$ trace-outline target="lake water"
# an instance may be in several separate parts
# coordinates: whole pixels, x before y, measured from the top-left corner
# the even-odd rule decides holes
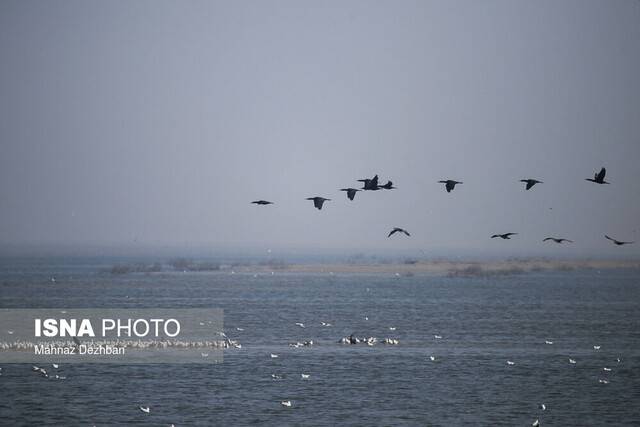
[[[539,418],[541,426],[640,425],[640,270],[622,270],[543,272],[492,278],[451,278],[422,275],[401,278],[391,274],[297,274],[278,271],[274,274],[166,273],[114,275],[100,271],[99,261],[65,261],[6,259],[0,264],[0,308],[168,307],[173,308],[208,307],[224,309],[225,332],[243,345],[241,349],[225,350],[223,363],[215,365],[65,365],[58,369],[65,380],[46,379],[32,372],[30,364],[0,364],[0,425],[277,425],[488,425],[527,426]],[[342,345],[336,341],[350,335],[398,338],[399,345]],[[288,343],[313,339],[313,347],[291,348]],[[137,406],[151,406],[151,413],[143,414]],[[279,404],[290,399],[291,408]],[[274,381],[272,373],[283,377]],[[543,402],[547,411],[537,408]]]

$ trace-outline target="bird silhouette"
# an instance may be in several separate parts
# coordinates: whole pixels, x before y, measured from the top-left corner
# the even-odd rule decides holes
[[[351,188],[342,188],[344,189],[340,189],[340,191],[345,191],[349,200],[354,200],[354,198],[356,194],[356,192],[360,191],[359,189]]]
[[[454,180],[440,180],[439,183],[443,183],[445,184],[445,188],[447,192],[451,192],[454,189],[457,184],[463,184],[463,182],[459,182]]]
[[[314,206],[319,210],[321,210],[323,205],[325,201],[329,201],[332,199],[322,198],[324,197],[315,196],[317,197],[312,197],[305,199],[307,200],[311,200],[314,202]]]
[[[363,190],[379,190],[378,181],[378,176],[377,174],[371,179],[359,179],[358,181],[364,183]]]
[[[522,182],[526,183],[525,189],[528,190],[530,190],[534,185],[539,183],[543,183],[544,182],[534,179],[521,179],[520,182]]]
[[[560,244],[564,242],[573,243],[573,241],[568,239],[562,238],[547,237],[542,241],[544,242],[552,240],[553,241],[556,243]]]
[[[504,239],[510,239],[512,235],[516,235],[519,233],[515,233],[511,232],[509,233],[499,234],[495,234],[490,237],[492,238],[496,238],[498,237]]]
[[[388,180],[386,184],[379,186],[379,188],[390,190],[391,189],[395,189],[398,187],[394,187],[392,181]]]
[[[410,236],[410,233],[403,229],[398,227],[395,227],[389,232],[388,237],[390,237],[394,234],[398,232],[404,233],[406,236]]]
[[[630,241],[620,241],[610,237],[611,236],[605,235],[605,238],[611,241],[616,245],[620,246],[628,244],[632,244],[636,242]]]
[[[259,200],[255,201],[252,201],[251,204],[264,205],[274,204],[274,203],[269,201],[263,200]]]
[[[600,171],[600,172],[594,174],[594,178],[592,179],[590,178],[584,179],[598,184],[611,184],[608,182],[604,181],[604,180],[606,173],[606,169],[603,167]]]

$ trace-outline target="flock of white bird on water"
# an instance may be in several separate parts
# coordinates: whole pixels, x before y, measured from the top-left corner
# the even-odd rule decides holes
[[[374,337],[365,337],[359,338],[352,335],[348,337],[344,337],[337,342],[341,344],[365,344],[371,346],[375,345],[379,341]],[[44,368],[37,366],[33,366],[32,371],[39,374],[45,378],[59,380],[64,380],[68,377],[56,374],[51,374]],[[225,348],[233,347],[238,348],[242,348],[238,342],[228,338],[224,332],[218,333],[225,338]],[[313,346],[313,340],[289,344],[293,347],[306,346]],[[384,338],[381,342],[385,344],[398,345],[399,340],[391,338]],[[295,406],[291,400],[282,400],[279,405],[289,408]],[[146,414],[151,414],[151,406],[138,406],[139,410]],[[285,376],[275,373],[270,375],[273,380],[283,380]],[[301,373],[299,377],[303,380],[308,380],[312,377],[310,373]],[[439,362],[435,355],[429,355],[427,359],[431,362]],[[281,355],[271,352],[268,356],[272,359],[278,359]],[[505,360],[508,367],[515,366],[517,363],[511,360]],[[599,378],[599,384],[608,384],[609,380],[606,378]],[[540,420],[538,417],[532,424],[533,427],[540,427]],[[567,362],[571,365],[577,365],[576,359],[569,358]],[[52,364],[52,368],[56,373],[60,368],[60,364]],[[543,402],[538,407],[539,410],[546,411],[547,407]],[[183,347],[184,348],[197,347],[196,342],[191,342],[192,343]],[[601,345],[593,345],[593,351],[601,351]],[[608,367],[603,367],[602,372],[609,373],[613,370]],[[443,340],[442,335],[437,334],[433,336],[435,340]],[[298,322],[294,324],[301,328],[307,328],[303,323]],[[321,322],[321,326],[328,327],[332,326],[329,322]],[[545,340],[544,345],[553,345],[555,341]],[[221,346],[215,341],[210,341],[208,345],[213,346]],[[388,328],[391,331],[396,331],[396,327],[392,326]],[[614,360],[618,364],[622,362],[619,357]],[[208,357],[209,353],[201,353],[202,357]],[[242,331],[245,329],[237,327],[235,330]],[[2,368],[0,368],[0,377],[2,374]]]

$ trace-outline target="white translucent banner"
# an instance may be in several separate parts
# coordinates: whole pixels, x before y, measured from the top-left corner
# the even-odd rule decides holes
[[[0,309],[0,363],[125,363],[218,363],[222,361],[222,349],[234,344],[223,332],[223,309],[192,309]]]

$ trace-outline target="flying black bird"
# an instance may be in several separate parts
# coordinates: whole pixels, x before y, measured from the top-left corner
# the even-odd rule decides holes
[[[627,244],[632,244],[636,242],[624,241],[620,241],[605,235],[605,238],[612,241],[615,245],[621,246]]]
[[[305,199],[308,200],[313,200],[314,204],[315,207],[319,210],[321,210],[324,202],[326,201],[330,201],[332,199],[328,199],[321,197],[315,196],[317,197],[312,197]]]
[[[500,234],[495,234],[490,237],[492,238],[496,238],[498,237],[504,239],[510,239],[512,235],[516,235],[519,233],[515,233],[511,232],[510,233]]]
[[[399,232],[403,233],[407,236],[410,236],[410,233],[403,229],[398,227],[394,227],[390,232],[388,235],[388,237],[391,237],[394,233]]]
[[[252,201],[251,204],[264,205],[274,204],[274,203],[269,201],[263,200],[259,200],[255,201]]]
[[[450,192],[455,188],[456,184],[461,184],[464,182],[460,182],[453,180],[442,180],[437,182],[442,183],[446,184],[445,185],[445,188],[447,192]]]
[[[359,189],[349,188],[344,188],[339,190],[347,192],[347,196],[349,200],[354,200],[354,198],[356,194],[356,192],[360,191]]]
[[[548,238],[543,239],[543,242],[549,241],[551,240],[555,242],[556,243],[560,244],[564,242],[573,243],[573,241],[568,239],[562,238],[546,237]]]
[[[603,167],[600,171],[600,172],[595,174],[593,179],[589,178],[585,180],[600,184],[611,184],[608,182],[604,181],[604,180],[606,173],[606,169]]]
[[[377,174],[371,179],[359,179],[358,181],[364,183],[364,187],[361,189],[366,190],[377,190],[379,189],[378,182],[378,176]]]
[[[544,183],[541,181],[539,181],[535,179],[521,179],[520,182],[522,182],[526,183],[526,187],[525,188],[526,190],[530,190],[534,185],[540,183]]]
[[[398,187],[394,187],[392,181],[388,180],[386,184],[379,186],[379,188],[390,190],[391,189],[395,189]]]

